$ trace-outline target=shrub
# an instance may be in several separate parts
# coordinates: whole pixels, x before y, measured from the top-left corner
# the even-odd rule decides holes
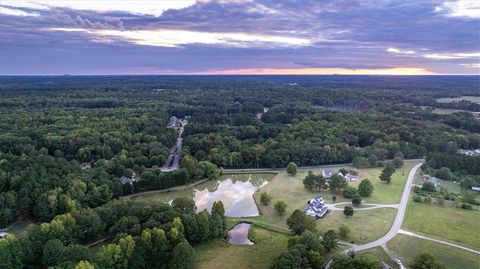
[[[467,210],[472,210],[473,208],[471,204],[463,203],[462,202],[461,208]]]
[[[357,195],[357,190],[356,188],[351,186],[347,186],[343,191],[343,195],[345,198],[349,198],[350,199]]]
[[[266,192],[262,192],[260,196],[260,201],[263,205],[267,206],[266,205],[270,204],[271,200],[272,200],[272,196],[268,193]]]
[[[413,199],[416,203],[417,202],[422,203],[423,201],[422,197],[419,195],[415,195]]]
[[[354,212],[354,209],[352,207],[348,206],[347,205],[344,209],[343,214],[344,212],[344,215],[348,217],[349,216],[353,216]]]
[[[360,206],[362,201],[361,202],[361,197],[359,196],[355,196],[352,200],[352,204],[355,206]]]
[[[283,215],[285,212],[287,207],[287,203],[285,201],[281,200],[276,200],[274,204],[274,208],[278,215]]]

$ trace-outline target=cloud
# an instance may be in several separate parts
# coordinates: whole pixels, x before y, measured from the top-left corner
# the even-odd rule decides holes
[[[385,51],[396,54],[403,54],[412,55],[417,53],[413,50],[402,50],[395,48],[389,48]]]
[[[441,13],[448,17],[462,17],[478,19],[480,18],[480,1],[474,0],[459,0],[455,1],[448,1],[439,6],[435,7],[435,12]]]
[[[166,47],[176,47],[193,44],[216,45],[238,47],[254,47],[258,46],[287,47],[307,46],[312,43],[307,39],[297,38],[284,36],[262,35],[243,33],[228,33],[206,32],[178,30],[163,29],[151,30],[107,30],[103,29],[95,30],[90,30],[79,28],[51,28],[50,31],[82,32],[97,38],[104,38],[133,43],[139,45]]]
[[[440,60],[459,59],[476,59],[480,60],[480,52],[476,52],[472,53],[433,53],[425,54],[422,56],[428,59]]]
[[[19,16],[39,16],[39,14],[34,12],[28,12],[20,9],[5,7],[7,6],[0,5],[0,15]]]
[[[59,9],[53,9],[52,11],[54,18],[66,24],[82,28],[106,29],[123,29],[123,22],[121,19],[112,17],[104,17],[103,22],[81,17],[80,15],[71,16]]]
[[[212,74],[235,75],[331,75],[335,74],[350,75],[434,75],[435,73],[422,68],[405,67],[407,68],[397,68],[375,69],[358,69],[336,68],[290,68],[282,69],[268,68],[246,69],[218,70],[211,70],[202,72],[198,72],[198,74]]]
[[[156,1],[148,0],[139,0],[131,1],[127,0],[123,1],[115,0],[102,0],[98,1],[84,0],[31,0],[27,1],[15,0],[2,0],[2,5],[14,7],[20,7],[37,9],[66,8],[74,10],[78,10],[102,12],[112,12],[119,11],[129,13],[156,16],[160,16],[164,11],[171,9],[181,9],[193,5],[197,1],[191,0],[177,0],[173,1],[163,0]]]
[[[466,64],[458,64],[461,66],[469,68],[480,68],[480,63],[470,63]]]

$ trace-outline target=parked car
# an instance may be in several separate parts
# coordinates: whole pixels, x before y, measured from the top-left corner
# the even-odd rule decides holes
[[[403,265],[401,261],[399,259],[395,259],[395,263],[399,266],[400,269],[406,269]]]

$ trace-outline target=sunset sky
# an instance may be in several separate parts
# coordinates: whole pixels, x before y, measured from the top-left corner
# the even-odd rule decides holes
[[[80,1],[0,0],[0,75],[29,75],[90,74],[94,75],[137,74],[381,74],[394,75],[423,74],[480,74],[480,0],[443,1],[399,0],[278,1],[233,0],[121,1]]]

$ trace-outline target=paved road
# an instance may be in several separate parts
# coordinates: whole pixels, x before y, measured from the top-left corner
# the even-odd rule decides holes
[[[478,254],[480,254],[480,251],[475,250],[470,248],[459,245],[444,241],[417,234],[416,234],[412,232],[400,229],[398,232],[399,233],[414,237],[420,238],[421,239],[428,240],[439,243],[447,245],[454,247],[471,252]]]
[[[423,163],[419,163],[410,170],[402,197],[398,207],[397,214],[393,224],[388,233],[379,239],[369,243],[358,245],[344,251],[343,253],[348,253],[348,251],[352,250],[356,252],[365,250],[373,248],[384,245],[389,241],[395,237],[399,231],[403,222],[411,190],[411,186],[413,182],[416,173]]]

